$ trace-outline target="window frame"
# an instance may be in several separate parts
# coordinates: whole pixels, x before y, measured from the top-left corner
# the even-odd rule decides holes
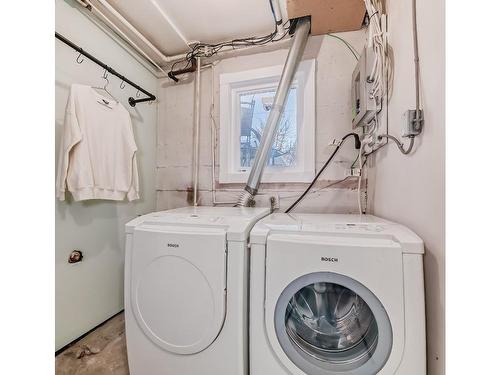
[[[243,183],[247,181],[251,168],[240,168],[240,137],[241,131],[239,98],[242,92],[259,91],[277,87],[283,68],[282,64],[237,72],[220,74],[220,102],[219,183]],[[315,170],[315,59],[302,61],[299,65],[292,84],[297,90],[297,106],[296,110],[297,118],[297,157],[295,165],[291,167],[266,166],[261,182],[268,183],[291,182],[310,182],[314,178]]]

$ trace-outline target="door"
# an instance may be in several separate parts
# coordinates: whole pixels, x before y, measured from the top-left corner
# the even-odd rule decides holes
[[[146,336],[159,347],[170,352],[180,354],[195,354],[205,349],[215,340],[223,326],[226,310],[226,234],[223,229],[213,228],[149,225],[144,225],[135,229],[133,237],[133,247],[131,259],[131,280],[130,291],[133,312],[138,324]]]
[[[333,272],[317,272],[301,276],[293,281],[284,289],[277,302],[274,316],[276,333],[279,343],[286,354],[295,365],[308,375],[322,374],[367,375],[375,374],[383,367],[390,355],[392,346],[392,328],[386,311],[375,295],[366,287],[352,278]]]

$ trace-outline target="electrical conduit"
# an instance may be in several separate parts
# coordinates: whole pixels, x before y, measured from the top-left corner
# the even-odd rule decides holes
[[[199,166],[199,143],[200,121],[201,117],[200,110],[201,94],[200,90],[201,80],[201,57],[196,57],[197,67],[196,75],[195,98],[195,110],[194,117],[195,121],[194,132],[194,148],[193,165],[194,173],[193,182],[194,196],[193,205],[196,206],[198,205],[198,188]]]

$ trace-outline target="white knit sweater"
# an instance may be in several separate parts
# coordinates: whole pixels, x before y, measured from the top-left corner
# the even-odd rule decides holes
[[[67,104],[60,149],[57,182],[57,197],[61,200],[65,200],[65,191],[69,190],[76,201],[95,199],[122,200],[126,197],[131,201],[139,198],[138,176],[136,156],[137,147],[134,138],[130,116],[127,110],[120,104],[101,95],[88,85],[72,84]]]

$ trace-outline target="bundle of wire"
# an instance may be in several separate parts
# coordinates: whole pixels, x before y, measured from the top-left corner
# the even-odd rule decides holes
[[[185,62],[185,68],[198,57],[203,57],[207,58],[216,54],[225,48],[236,49],[244,47],[263,45],[281,40],[289,34],[290,30],[290,26],[284,26],[285,33],[276,39],[278,32],[278,25],[275,21],[275,27],[273,32],[263,36],[253,36],[244,38],[240,38],[214,44],[199,42],[192,45],[190,50],[186,55],[185,59],[175,62],[171,68],[172,72],[178,64]],[[273,15],[276,16],[271,1],[269,1]]]
[[[380,0],[364,0],[369,20],[367,40],[367,47],[372,49],[374,54],[374,62],[368,78],[373,84],[371,95],[380,100],[387,94],[391,92],[392,80],[392,58],[386,47],[384,36],[382,21],[383,7]]]

